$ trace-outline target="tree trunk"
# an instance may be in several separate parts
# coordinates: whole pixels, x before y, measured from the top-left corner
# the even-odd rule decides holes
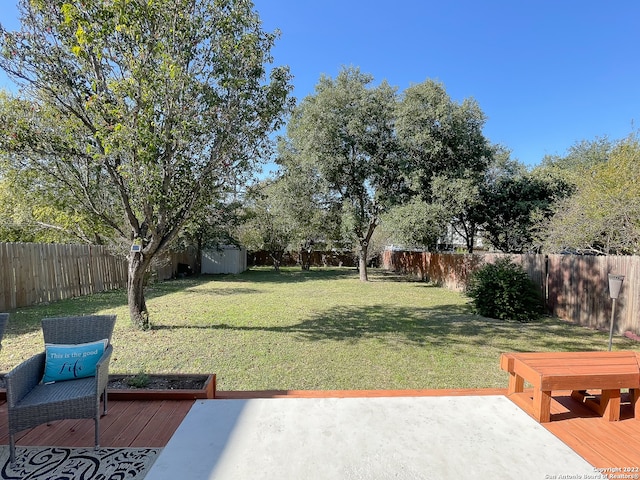
[[[280,272],[280,268],[282,260],[284,253],[284,251],[280,252],[281,251],[277,251],[275,252],[271,251],[269,253],[272,259],[273,263],[274,270],[278,273]]]
[[[128,303],[131,321],[134,327],[141,330],[146,330],[150,329],[150,323],[144,295],[145,274],[148,262],[145,262],[141,253],[135,252],[131,252],[129,257],[128,276]]]
[[[377,225],[377,218],[375,217],[370,220],[366,234],[363,238],[362,234],[358,235],[359,239],[360,248],[359,249],[359,276],[361,281],[368,281],[367,263],[368,249],[370,240],[372,236]]]
[[[313,248],[312,250],[313,241],[308,241],[301,245],[300,251],[300,255],[301,265],[302,270],[308,271],[310,270]]]
[[[301,268],[303,271],[310,270],[307,253],[305,249],[301,248],[299,251],[299,253]]]
[[[469,225],[467,236],[467,250],[469,254],[473,254],[474,251],[475,237],[476,226],[474,222]]]
[[[197,241],[197,249],[195,263],[195,271],[194,273],[199,276],[201,275],[202,269],[202,252],[203,240],[202,236],[198,236]]]
[[[367,262],[368,242],[364,241],[360,243],[359,260],[359,276],[360,280],[365,282],[368,281]]]

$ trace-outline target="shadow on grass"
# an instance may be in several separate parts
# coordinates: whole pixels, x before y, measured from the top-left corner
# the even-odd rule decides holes
[[[255,283],[288,284],[318,281],[328,281],[342,279],[350,279],[357,280],[359,276],[358,270],[351,268],[321,268],[304,271],[298,268],[289,267],[282,269],[280,273],[262,268],[255,270],[249,270],[238,275],[204,275],[200,277],[198,282],[193,289],[189,287],[184,288],[192,293],[217,294],[227,295],[235,293],[244,294],[261,293],[259,289],[253,288],[229,288],[219,289],[214,286],[220,282],[226,285],[236,283]],[[426,287],[432,288],[436,286],[425,282],[399,274],[378,269],[371,269],[369,276],[369,282],[417,283],[421,283]]]
[[[211,296],[218,295],[222,296],[241,295],[253,295],[262,294],[263,292],[257,289],[245,288],[218,288],[201,287],[197,288],[188,288],[184,290],[191,295],[196,295]]]
[[[261,289],[249,287],[243,284],[287,284],[314,281],[325,281],[346,278],[358,278],[357,270],[346,268],[313,269],[305,272],[298,267],[284,267],[280,273],[268,268],[251,269],[239,274],[204,275],[160,282],[147,287],[145,293],[147,299],[155,298],[174,293],[185,291],[191,294],[214,295],[252,294],[261,293]],[[374,278],[381,278],[386,276],[384,271],[380,270]],[[227,287],[238,283],[244,286]],[[217,284],[224,284],[225,288],[218,288]],[[400,277],[396,275],[388,278]]]
[[[157,283],[147,289],[146,294],[146,299],[155,298],[185,290],[191,294],[212,295],[258,294],[263,292],[259,289],[248,286],[227,287],[236,284],[288,284],[315,281],[327,281],[345,278],[358,279],[358,270],[346,268],[313,269],[305,272],[298,267],[284,267],[279,273],[270,268],[261,268],[249,270],[239,274],[205,275]],[[224,284],[225,288],[217,288],[217,284]],[[382,270],[377,276],[384,276]]]
[[[255,268],[255,267],[237,275],[204,275],[199,277],[207,281],[242,282],[275,283],[275,284],[290,283],[297,283],[322,280],[323,281],[344,278],[349,278],[358,279],[358,269],[345,267],[341,268],[336,267],[332,268],[313,268],[310,270],[303,270],[299,267],[282,267],[279,273],[272,269],[263,267]],[[376,269],[376,273],[384,271]]]
[[[363,307],[340,306],[332,308],[294,325],[278,326],[259,325],[251,326],[236,326],[227,324],[164,326],[153,327],[159,329],[191,329],[269,332],[297,335],[301,341],[313,342],[334,341],[350,343],[373,339],[392,346],[406,345],[424,347],[444,347],[455,349],[458,344],[480,348],[490,345],[502,351],[542,351],[546,350],[579,351],[600,350],[592,346],[598,332],[562,322],[556,319],[544,318],[539,321],[525,324],[514,321],[505,321],[485,318],[471,314],[469,307],[464,305],[442,305],[430,308],[409,308],[375,305]]]
[[[380,269],[370,269],[369,274],[369,280],[375,282],[411,283],[420,283],[423,287],[433,288],[438,286],[433,283],[428,283],[421,279],[420,278],[404,274],[398,273]]]

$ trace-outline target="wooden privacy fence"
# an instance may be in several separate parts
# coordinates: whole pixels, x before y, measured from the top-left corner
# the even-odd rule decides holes
[[[127,267],[126,260],[115,256],[102,246],[18,243],[0,243],[0,311],[100,292],[108,290],[127,287]]]
[[[358,265],[358,261],[357,256],[350,252],[320,251],[312,251],[308,260],[310,265],[316,267],[326,267],[330,266],[347,267],[353,267]],[[247,253],[248,264],[252,266],[269,266],[273,265],[273,261],[268,251],[261,250],[259,251],[251,251]],[[282,259],[281,266],[296,266],[301,264],[300,251],[293,251],[291,252],[285,252]]]
[[[609,296],[608,275],[612,274],[625,276],[616,307],[613,331],[620,333],[629,331],[640,335],[640,256],[588,256],[566,255],[510,255],[489,253],[468,255],[386,250],[383,255],[383,265],[386,269],[415,276],[458,291],[463,291],[472,272],[485,263],[493,263],[497,258],[508,256],[521,265],[539,288],[549,314],[589,327],[609,330],[612,302]]]

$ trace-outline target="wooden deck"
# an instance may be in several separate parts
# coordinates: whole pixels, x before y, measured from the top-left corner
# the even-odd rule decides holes
[[[551,423],[541,424],[596,468],[626,468],[640,467],[640,420],[634,418],[630,402],[624,396],[621,408],[620,421],[614,422],[607,421],[571,397],[571,391],[555,392],[551,405]],[[101,419],[101,445],[107,447],[164,447],[193,404],[192,400],[166,401],[109,401],[109,414]],[[251,392],[217,392],[217,399],[232,399],[305,397],[309,398],[328,397],[343,398],[352,397],[496,395],[506,395],[508,389],[483,389],[479,390],[414,390],[386,392],[382,391],[336,391],[330,392],[286,391]],[[93,422],[89,420],[63,420],[19,433],[17,445],[45,446],[56,445],[76,447],[93,445]],[[6,407],[4,401],[0,405],[0,444],[8,444]],[[471,412],[460,412],[462,416]]]
[[[167,443],[193,404],[193,399],[184,401],[109,401],[108,414],[100,419],[100,444],[104,447],[164,447]],[[44,446],[91,447],[94,443],[94,420],[81,419],[83,420],[65,420],[52,422],[16,434],[16,442],[18,446]],[[8,432],[6,408],[6,401],[0,404],[0,444],[8,444]]]

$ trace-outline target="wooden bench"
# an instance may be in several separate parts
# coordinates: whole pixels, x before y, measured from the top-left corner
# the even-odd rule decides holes
[[[544,352],[522,353],[502,353],[500,360],[501,369],[509,373],[508,397],[541,423],[550,421],[550,411],[551,393],[555,390],[572,390],[572,396],[594,410],[606,420],[617,421],[620,417],[620,389],[629,389],[635,418],[640,420],[640,352],[629,351],[613,352],[606,352]],[[587,390],[601,390],[600,400],[587,394]],[[524,391],[525,380],[533,386],[533,395]]]

